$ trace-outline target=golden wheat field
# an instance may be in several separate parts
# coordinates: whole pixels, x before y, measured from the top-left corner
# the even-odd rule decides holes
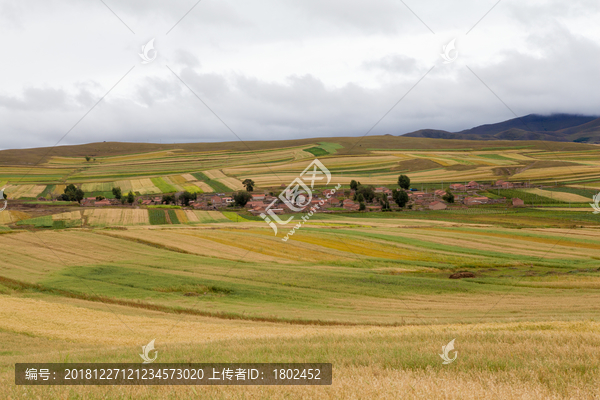
[[[263,323],[231,321],[189,316],[184,319],[155,312],[139,310],[135,312],[125,307],[114,305],[109,309],[77,300],[65,301],[40,296],[18,297],[0,294],[0,348],[20,350],[3,351],[0,356],[0,381],[4,398],[52,398],[65,399],[79,397],[94,399],[115,398],[148,398],[182,399],[191,397],[240,399],[257,398],[398,399],[479,399],[483,398],[506,399],[595,399],[599,394],[599,377],[593,365],[598,365],[600,358],[596,350],[600,343],[599,322],[570,322],[480,324],[468,326],[452,325],[420,327],[302,327]],[[137,356],[142,338],[155,337],[161,362],[174,362],[184,360],[210,362],[278,362],[307,360],[333,363],[333,386],[304,386],[204,387],[200,386],[146,387],[109,386],[37,387],[14,386],[10,365],[34,358],[40,362],[126,362]],[[452,338],[456,340],[459,361],[445,367],[438,362],[441,345]]]

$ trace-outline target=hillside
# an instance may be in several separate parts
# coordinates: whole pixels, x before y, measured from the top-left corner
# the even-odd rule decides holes
[[[463,140],[513,140],[530,141],[535,140],[569,142],[600,143],[600,118],[593,116],[585,116],[566,114],[555,114],[548,116],[532,114],[494,124],[488,124],[457,132],[450,132],[442,130],[426,129],[420,130],[402,135],[406,137]]]
[[[596,148],[585,144],[558,144],[542,143],[534,139],[528,142],[515,144],[512,139],[498,140],[492,144],[482,142],[478,140],[467,140],[451,137],[445,137],[426,136],[412,137],[408,135],[400,136],[383,135],[379,136],[351,137],[337,137],[312,139],[257,141],[238,141],[206,143],[185,143],[167,144],[145,143],[107,142],[24,149],[0,150],[0,165],[35,165],[46,162],[53,157],[107,157],[132,154],[171,151],[190,153],[226,152],[231,153],[247,151],[263,151],[303,146],[319,146],[319,143],[333,143],[337,145],[336,154],[343,155],[354,155],[369,154],[373,149],[400,150],[485,150],[491,148],[513,148],[517,146],[521,148],[525,146],[532,149],[549,150],[591,150]],[[441,131],[428,130],[425,132],[444,132]],[[587,129],[594,129],[592,125]],[[455,135],[448,132],[444,133]]]

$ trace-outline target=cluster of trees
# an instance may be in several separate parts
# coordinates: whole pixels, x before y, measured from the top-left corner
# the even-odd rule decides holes
[[[447,202],[450,203],[454,203],[455,199],[455,196],[448,190],[446,190],[446,194],[442,196],[442,199]]]
[[[88,162],[93,161],[95,162],[96,160],[96,158],[92,158],[91,156],[85,156],[86,161]]]
[[[135,201],[135,192],[134,194],[131,190],[127,195],[123,196],[122,191],[120,187],[115,187],[111,190],[115,198],[116,199],[121,201],[121,204],[130,203],[128,204],[133,204]]]
[[[180,204],[183,206],[189,206],[189,203],[193,200],[197,200],[197,193],[191,193],[186,191],[177,196],[174,194],[167,195],[163,195],[161,203],[166,204]]]
[[[245,179],[242,183],[245,187],[247,192],[252,192],[254,188],[255,184],[253,180],[249,179]]]
[[[236,206],[244,207],[252,198],[252,195],[247,191],[238,191],[240,192],[235,193],[233,197]]]
[[[64,193],[57,199],[64,201],[69,201],[73,202],[75,201],[80,202],[85,196],[85,194],[82,189],[78,188],[73,184],[70,184],[65,188]]]
[[[382,211],[390,211],[391,209],[387,196],[384,194],[377,195],[371,186],[364,186],[359,181],[351,180],[350,184],[350,188],[355,191],[353,200],[359,202],[359,210],[366,210],[365,202],[372,202],[375,197],[382,206]],[[403,190],[393,190],[392,195],[393,199],[399,207],[405,207],[409,199],[408,194]],[[401,188],[406,190],[410,188],[410,178],[405,175],[400,175],[398,178],[398,184]]]

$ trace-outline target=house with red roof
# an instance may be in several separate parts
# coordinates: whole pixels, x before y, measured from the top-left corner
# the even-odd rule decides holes
[[[466,205],[473,205],[486,204],[489,202],[489,198],[484,196],[480,196],[478,197],[466,197],[462,202]]]
[[[451,190],[456,191],[465,191],[466,189],[465,185],[461,184],[451,184],[450,187]]]

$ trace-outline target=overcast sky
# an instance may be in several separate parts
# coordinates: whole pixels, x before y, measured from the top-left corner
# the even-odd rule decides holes
[[[457,131],[486,123],[494,123],[515,117],[505,104],[518,115],[560,112],[598,115],[600,100],[600,2],[596,0],[452,0],[244,0],[182,0],[84,0],[0,0],[0,149],[51,146],[67,134],[59,144],[73,144],[99,141],[188,142],[239,140],[227,127],[243,140],[364,135],[383,117],[370,135],[401,134],[424,128]],[[155,51],[147,55],[154,60],[144,65],[138,53],[153,38]],[[442,47],[455,38],[456,50],[448,53],[453,62],[444,64]]]

